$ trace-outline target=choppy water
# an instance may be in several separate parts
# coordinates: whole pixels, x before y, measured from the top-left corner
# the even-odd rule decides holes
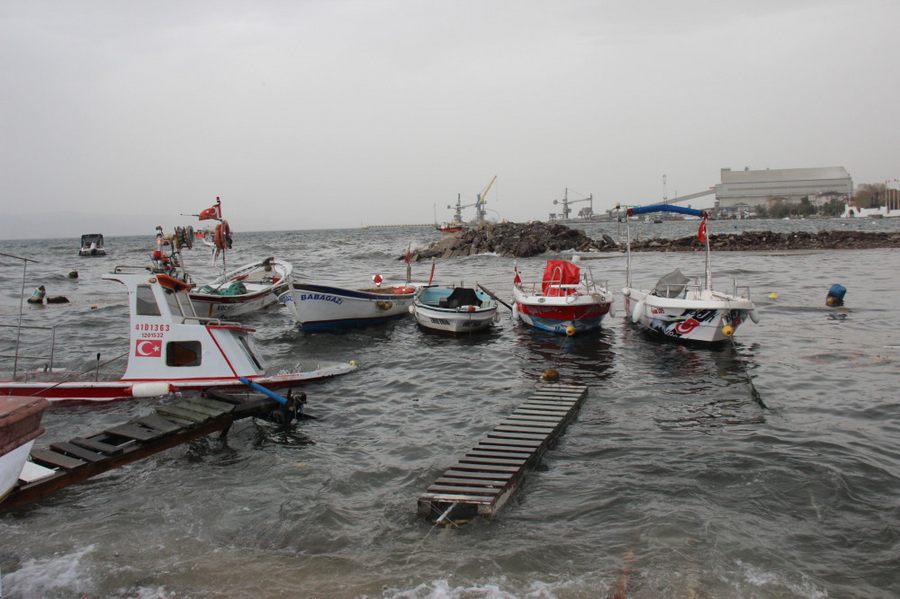
[[[900,597],[900,406],[898,402],[900,252],[892,250],[721,254],[712,256],[717,287],[730,288],[732,276],[752,288],[762,323],[743,325],[733,347],[695,348],[651,341],[623,322],[621,310],[602,332],[570,339],[533,331],[504,318],[493,333],[455,340],[421,333],[410,318],[384,327],[341,334],[303,334],[294,330],[288,314],[278,309],[250,318],[270,366],[279,370],[301,361],[357,359],[361,370],[308,388],[310,420],[287,436],[247,421],[234,429],[225,444],[212,439],[176,448],[58,493],[28,508],[0,515],[0,579],[5,597],[605,597],[624,589],[628,597]],[[434,529],[416,515],[416,498],[458,455],[519,404],[548,365],[591,388],[578,418],[495,520],[473,522],[459,529]],[[127,331],[123,287],[98,279],[116,263],[142,264],[152,237],[107,239],[109,258],[78,259],[76,240],[0,242],[0,250],[41,260],[29,266],[26,293],[42,282],[50,295],[67,295],[72,305],[25,308],[28,321],[60,324],[58,362],[82,370],[127,350]],[[392,279],[403,277],[403,263],[394,260],[408,244],[423,245],[437,236],[424,228],[237,234],[234,265],[272,253],[291,260],[301,277],[361,286],[377,271]],[[147,412],[157,401],[142,400],[97,407],[53,408],[46,414],[44,443],[94,431]],[[508,298],[513,261],[495,255],[439,261],[437,281],[479,281]],[[635,283],[648,285],[677,265],[690,274],[702,274],[701,255],[644,253],[634,257]],[[900,223],[869,221],[712,222],[711,233],[742,227],[781,229],[843,227],[895,230]],[[16,321],[22,267],[3,258],[0,262],[2,323]],[[624,281],[623,255],[584,262],[617,293]],[[823,299],[834,281],[848,287],[846,317],[833,318]],[[694,232],[690,223],[647,224],[640,234],[678,236]],[[518,261],[523,274],[538,277],[544,257]],[[189,263],[205,267],[208,257],[195,249]],[[74,267],[81,273],[77,282],[64,277]],[[422,263],[413,273],[423,279],[429,267]],[[615,223],[589,229],[615,233]],[[2,359],[4,376],[12,369],[11,359]],[[5,352],[10,333],[0,330]]]

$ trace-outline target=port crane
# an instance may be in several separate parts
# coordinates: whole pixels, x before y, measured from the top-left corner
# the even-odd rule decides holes
[[[497,176],[495,175],[481,193],[478,194],[475,202],[465,205],[461,204],[461,194],[458,194],[456,206],[448,205],[446,209],[454,209],[454,223],[462,223],[462,209],[474,206],[476,209],[476,222],[480,223],[485,220],[486,210],[484,207],[486,203],[486,197],[496,180]]]
[[[580,199],[572,200],[568,200],[568,188],[565,188],[563,200],[553,200],[554,205],[562,204],[562,220],[568,220],[570,216],[571,210],[569,206],[576,203],[587,202],[591,203],[589,207],[583,208],[579,211],[579,217],[588,218],[593,217],[592,200],[592,194],[589,195]]]

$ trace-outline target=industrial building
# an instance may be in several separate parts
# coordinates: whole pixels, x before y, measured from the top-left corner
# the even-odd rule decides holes
[[[759,205],[767,206],[774,201],[800,202],[804,197],[815,203],[836,197],[844,199],[852,196],[853,188],[852,179],[844,167],[822,167],[812,168],[751,170],[747,168],[733,172],[730,168],[721,168],[721,182],[715,186],[716,204],[719,209],[726,212],[752,208]]]

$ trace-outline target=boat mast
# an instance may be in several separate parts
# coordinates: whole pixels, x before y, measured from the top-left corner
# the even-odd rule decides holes
[[[631,287],[631,259],[630,236],[630,229],[628,216],[626,211],[625,221],[626,225],[626,287],[630,289]]]
[[[710,261],[710,248],[709,235],[705,225],[707,224],[708,220],[706,216],[704,216],[702,221],[704,226],[705,248],[705,287],[708,291],[712,289],[712,279]]]

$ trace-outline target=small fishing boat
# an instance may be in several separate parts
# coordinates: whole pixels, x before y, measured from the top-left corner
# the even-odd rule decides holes
[[[570,336],[601,327],[602,318],[613,308],[613,295],[602,285],[595,283],[590,269],[583,269],[573,262],[562,260],[548,260],[541,282],[523,283],[516,267],[513,289],[513,319],[518,318],[528,325],[543,330]]]
[[[481,290],[463,287],[426,286],[420,288],[410,309],[419,325],[426,329],[451,333],[469,333],[485,329],[497,320],[498,303]]]
[[[52,402],[94,402],[166,395],[171,392],[244,387],[246,380],[271,388],[287,387],[348,373],[357,367],[354,362],[320,366],[307,370],[296,370],[269,375],[250,337],[254,330],[235,323],[198,315],[189,295],[192,284],[163,273],[150,272],[149,268],[120,266],[102,278],[121,283],[127,287],[130,318],[130,335],[127,367],[122,377],[114,380],[99,380],[93,369],[87,375],[91,380],[69,377],[51,380],[59,375],[52,367],[45,375],[33,370],[29,380],[0,381],[0,395],[24,395],[45,398]]]
[[[408,285],[403,285],[380,287],[381,276],[375,275],[376,287],[360,289],[351,289],[327,285],[294,282],[291,290],[280,295],[278,300],[292,307],[297,324],[305,331],[324,331],[368,326],[378,324],[402,317],[407,314],[415,296],[416,288]]]
[[[189,294],[199,314],[207,317],[226,318],[235,317],[266,308],[277,303],[279,296],[291,288],[293,269],[292,263],[270,257],[263,260],[245,265],[223,275],[211,282],[194,289]]]
[[[79,256],[86,257],[99,257],[106,256],[106,252],[104,248],[104,240],[102,234],[86,234],[81,236],[81,246],[79,250]]]
[[[654,212],[672,212],[701,218],[697,238],[706,247],[705,282],[691,284],[691,280],[678,270],[663,276],[651,290],[640,290],[631,286],[631,261],[630,230],[626,227],[627,242],[626,285],[623,289],[626,317],[644,329],[669,339],[706,343],[717,343],[731,338],[739,326],[748,319],[759,322],[755,306],[749,297],[749,287],[739,287],[735,284],[732,295],[713,290],[710,263],[709,237],[707,233],[707,213],[698,210],[667,204],[661,204],[627,209],[628,216]]]
[[[46,399],[38,397],[0,397],[0,502],[18,481],[35,440],[43,431],[41,424],[42,414],[49,404]]]

